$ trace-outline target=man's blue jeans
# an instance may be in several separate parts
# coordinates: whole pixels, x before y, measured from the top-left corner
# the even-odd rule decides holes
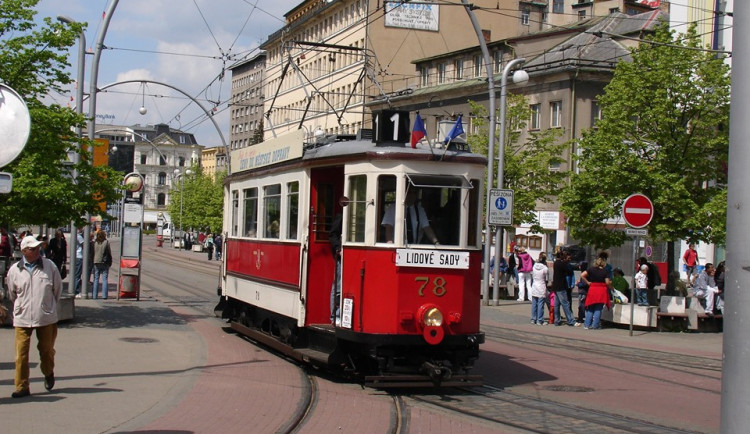
[[[76,258],[75,261],[75,294],[79,294],[81,292],[82,278],[82,259],[80,258]]]
[[[555,324],[558,325],[562,324],[561,317],[560,308],[562,305],[567,321],[567,323],[571,325],[575,324],[576,321],[571,310],[567,295],[567,290],[561,291],[555,291],[555,300],[554,304],[555,320]]]
[[[545,297],[532,297],[531,314],[531,319],[532,323],[543,323],[544,319],[544,315]]]

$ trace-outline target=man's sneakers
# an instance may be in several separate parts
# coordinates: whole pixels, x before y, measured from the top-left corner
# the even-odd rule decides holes
[[[28,389],[24,389],[20,391],[14,391],[11,396],[13,398],[21,398],[26,397],[30,395],[30,390]]]
[[[44,386],[46,390],[51,391],[53,388],[55,384],[55,378],[54,373],[50,375],[45,377],[44,382]]]

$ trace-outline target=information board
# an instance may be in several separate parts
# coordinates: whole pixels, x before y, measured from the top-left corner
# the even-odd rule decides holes
[[[488,222],[490,225],[503,226],[511,226],[513,223],[513,190],[505,189],[490,189],[490,202],[488,205]]]

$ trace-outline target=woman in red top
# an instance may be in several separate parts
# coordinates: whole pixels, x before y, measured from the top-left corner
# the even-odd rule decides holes
[[[606,261],[600,257],[594,261],[593,266],[589,268],[581,274],[581,280],[589,286],[585,302],[585,312],[584,329],[601,329],[600,319],[604,304],[609,308],[611,304],[609,290],[612,286],[606,266]]]

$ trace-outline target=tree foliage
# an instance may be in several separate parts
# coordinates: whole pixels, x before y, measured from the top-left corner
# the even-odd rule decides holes
[[[173,189],[170,193],[171,200],[168,206],[168,210],[175,220],[176,224],[180,226],[180,215],[182,219],[182,226],[186,231],[190,228],[215,233],[222,231],[223,201],[223,182],[226,172],[219,172],[214,177],[203,173],[200,167],[196,165],[191,168],[192,174],[184,176],[181,182],[175,183]]]
[[[684,240],[724,243],[726,212],[726,167],[728,148],[728,125],[730,84],[729,71],[721,56],[699,50],[699,41],[693,25],[685,35],[676,36],[663,23],[649,39],[655,43],[644,43],[631,51],[632,61],[621,61],[617,66],[612,80],[599,100],[603,115],[594,128],[584,133],[580,141],[579,173],[572,176],[571,183],[561,194],[562,208],[568,218],[571,235],[585,243],[605,247],[622,244],[627,239],[623,232],[610,230],[606,220],[619,219],[623,202],[631,193],[643,193],[652,200],[655,210],[654,217],[648,228],[650,238],[667,241]]]
[[[64,86],[72,82],[67,69],[69,51],[83,27],[79,24],[63,25],[46,18],[41,26],[34,21],[38,0],[14,0],[0,2],[0,66],[0,81],[17,91],[27,104],[31,120],[31,129],[28,141],[22,153],[3,169],[13,175],[13,191],[0,197],[3,224],[44,224],[60,226],[73,220],[83,224],[83,214],[104,215],[100,208],[100,201],[116,201],[120,198],[119,187],[121,176],[108,167],[91,167],[91,152],[81,151],[81,162],[75,165],[68,162],[68,153],[76,150],[80,144],[89,145],[87,141],[78,139],[72,131],[76,126],[83,127],[85,120],[70,108],[43,102],[48,95],[64,92]],[[73,179],[72,173],[77,173],[77,179]]]
[[[514,190],[513,220],[515,224],[530,224],[532,232],[542,232],[535,211],[539,203],[554,201],[563,184],[564,176],[562,172],[550,169],[564,162],[562,156],[567,145],[557,141],[562,134],[562,129],[549,129],[541,131],[529,131],[522,141],[522,132],[527,128],[527,121],[531,116],[531,110],[524,96],[508,94],[507,101],[503,188]],[[476,119],[475,123],[478,127],[478,133],[467,136],[474,152],[488,155],[489,130],[487,109],[473,101],[469,101]],[[496,162],[493,166],[493,174],[497,173]],[[487,188],[496,188],[496,178],[495,183]],[[499,146],[497,138],[494,143]],[[499,154],[496,148],[495,155]]]

